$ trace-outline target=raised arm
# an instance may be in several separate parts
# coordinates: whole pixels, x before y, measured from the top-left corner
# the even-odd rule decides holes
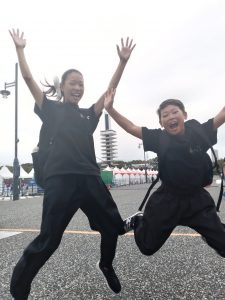
[[[137,44],[133,44],[133,40],[132,39],[130,40],[128,36],[127,38],[125,44],[123,39],[121,39],[121,46],[120,48],[117,44],[117,52],[120,60],[115,72],[112,77],[108,87],[108,89],[114,88],[115,89],[117,87],[122,75],[126,65],[134,48],[136,45]],[[105,92],[95,104],[95,112],[98,116],[101,113],[104,107],[104,98]]]
[[[24,38],[24,33],[22,32],[20,33],[19,29],[16,30],[12,29],[12,31],[9,31],[15,45],[19,63],[20,68],[22,76],[35,100],[36,104],[41,108],[43,100],[43,93],[37,84],[34,80],[26,60],[24,52],[24,49],[26,45],[26,41]]]
[[[126,118],[113,108],[113,105],[115,93],[115,89],[110,89],[105,93],[104,102],[104,106],[106,110],[109,114],[116,122],[119,126],[123,128],[125,131],[138,138],[142,139],[142,129],[141,127],[134,124],[129,120]]]
[[[213,120],[213,124],[215,129],[219,128],[221,125],[225,123],[225,107],[223,107],[223,109],[215,116]]]

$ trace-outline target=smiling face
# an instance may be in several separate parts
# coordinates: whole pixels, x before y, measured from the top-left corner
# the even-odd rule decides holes
[[[83,77],[81,73],[77,71],[72,71],[70,72],[68,71],[65,76],[64,80],[62,80],[61,86],[62,94],[63,92],[64,101],[76,104],[78,104],[82,97],[84,93],[84,84]]]
[[[184,124],[184,122],[187,117],[187,113],[177,106],[172,104],[169,104],[160,110],[160,125],[165,128],[165,129],[169,134],[174,135],[183,134],[185,129]]]

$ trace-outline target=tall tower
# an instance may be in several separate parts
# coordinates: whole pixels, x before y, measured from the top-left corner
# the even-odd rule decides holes
[[[101,144],[101,153],[102,159],[105,164],[110,166],[117,156],[117,142],[116,131],[115,131],[111,129],[110,118],[108,114],[105,114],[105,130],[101,130],[100,132]]]

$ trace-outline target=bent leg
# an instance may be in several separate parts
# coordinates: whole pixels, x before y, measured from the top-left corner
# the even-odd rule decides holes
[[[224,225],[221,221],[217,213],[214,201],[209,193],[205,190],[199,194],[198,199],[192,199],[196,203],[192,206],[195,207],[196,211],[192,218],[191,218],[187,224],[189,226],[195,230],[202,235],[207,244],[217,251],[217,253],[223,257],[225,257],[225,229]]]
[[[109,191],[100,178],[93,176],[88,176],[86,184],[87,188],[86,201],[82,204],[81,209],[85,214],[88,217],[91,228],[101,233],[101,242],[100,251],[101,255],[100,264],[107,266],[111,266],[115,255],[118,237],[119,234],[123,233],[123,221],[120,215],[117,207]]]
[[[40,233],[28,246],[24,251],[22,256],[16,265],[13,272],[10,289],[11,293],[16,299],[24,297],[29,294],[31,283],[33,279],[40,269],[58,247],[60,243],[63,233],[71,218],[78,208],[77,204],[71,205],[70,201],[73,195],[73,190],[65,183],[67,179],[63,180],[63,176],[51,177],[47,182],[43,203],[42,223]],[[74,181],[71,186],[75,185]]]
[[[116,205],[110,193],[100,178],[96,176],[90,176],[86,178],[86,184],[87,190],[85,202],[82,204],[81,208],[88,218],[91,228],[100,232],[101,233],[100,256],[100,260],[98,264],[97,262],[97,267],[105,278],[107,283],[109,287],[113,292],[118,293],[121,291],[121,285],[119,279],[116,274],[113,268],[113,261],[115,257],[118,235],[124,233],[123,225],[123,221],[120,215]]]
[[[152,194],[149,200],[146,205],[144,212],[143,217],[138,217],[137,223],[134,229],[134,234],[136,243],[138,247],[142,254],[147,255],[151,255],[158,251],[168,238],[175,227],[178,223],[179,214],[178,213],[179,207],[179,203],[178,199],[174,195],[169,192],[165,191],[164,187],[160,187],[157,191]]]
[[[85,200],[80,208],[85,213],[88,218],[90,225],[92,229],[97,231],[107,233],[110,235],[119,235],[124,234],[124,224],[116,204],[111,195],[111,194],[103,182],[100,177],[94,176],[90,176],[86,178],[86,191]]]

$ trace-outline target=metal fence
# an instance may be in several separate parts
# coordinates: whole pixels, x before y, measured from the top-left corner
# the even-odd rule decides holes
[[[22,185],[20,188],[20,197],[27,197],[32,196],[41,195],[45,192],[35,183],[31,183],[33,184]],[[12,199],[13,195],[12,185],[3,185],[1,186],[0,187],[0,199]]]

